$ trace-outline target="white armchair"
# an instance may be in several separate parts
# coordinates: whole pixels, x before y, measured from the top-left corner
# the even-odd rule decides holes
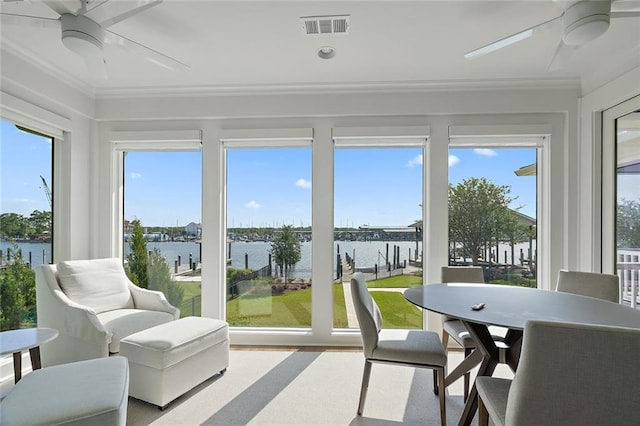
[[[36,270],[36,290],[38,326],[53,328],[59,331],[59,337],[41,347],[42,366],[47,366],[103,357],[119,352],[120,340],[129,335],[179,318],[181,311],[168,303],[163,293],[140,288],[133,284],[126,275],[120,258],[80,260],[62,262],[55,265],[41,265]]]

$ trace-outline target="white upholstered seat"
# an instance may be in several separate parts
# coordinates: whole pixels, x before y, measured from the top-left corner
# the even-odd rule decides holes
[[[127,416],[129,380],[129,370],[127,360],[122,357],[112,357],[77,362],[36,370],[24,376],[0,403],[0,424],[16,426],[59,425],[102,425],[125,426]]]
[[[489,415],[496,426],[505,425],[521,426],[554,425],[597,425],[636,426],[640,424],[640,393],[638,389],[638,375],[633,373],[640,348],[640,329],[593,325],[529,321],[525,327],[520,361],[513,380],[483,376],[476,379],[479,408],[479,426],[487,426]]]
[[[558,291],[586,296],[606,300],[613,302],[618,303],[619,299],[619,279],[617,275],[588,272],[559,270],[556,291]]]
[[[434,373],[434,392],[439,395],[441,424],[446,426],[446,416],[444,374],[447,358],[437,333],[424,330],[390,330],[382,329],[382,318],[379,308],[369,293],[363,273],[356,273],[351,280],[351,291],[361,333],[365,362],[358,409],[357,414],[361,415],[364,407],[371,371],[372,363],[384,363],[432,369]]]
[[[41,348],[42,364],[46,366],[108,356],[119,351],[120,340],[129,335],[179,318],[180,311],[168,303],[162,292],[143,289],[134,285],[126,276],[121,260],[116,258],[107,259],[79,260],[62,262],[55,265],[41,265],[36,270],[36,289],[38,326],[54,328],[59,331],[59,337]]]

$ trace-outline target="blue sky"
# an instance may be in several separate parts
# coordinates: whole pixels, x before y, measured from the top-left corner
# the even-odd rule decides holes
[[[51,178],[51,139],[27,133],[17,129],[14,125],[1,121],[0,134],[0,213],[14,212],[28,217],[35,210],[49,211],[50,209],[40,176],[44,177],[51,188],[52,183]]]
[[[421,217],[421,187],[423,168],[421,150],[417,148],[339,148],[335,155],[335,226],[407,226]],[[227,214],[229,227],[257,227],[290,224],[308,226],[311,221],[311,148],[279,148],[275,149],[234,149],[227,152]],[[125,218],[130,219],[139,218],[145,226],[183,226],[190,222],[201,222],[201,154],[197,152],[129,152],[125,159]],[[0,212],[15,212],[28,216],[34,209],[49,210],[40,178],[41,173],[51,184],[50,143],[48,139],[18,131],[14,126],[2,121],[1,167],[1,196]],[[510,148],[477,150],[464,148],[449,150],[449,167],[450,181],[455,184],[468,177],[485,177],[496,184],[512,186],[512,196],[518,196],[512,207],[523,206],[522,212],[535,218],[535,177],[516,177],[514,170],[535,162],[535,149]]]

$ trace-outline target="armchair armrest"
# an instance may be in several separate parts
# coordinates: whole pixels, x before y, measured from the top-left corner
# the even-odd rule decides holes
[[[66,305],[64,309],[64,328],[68,334],[81,340],[98,343],[104,343],[109,344],[112,340],[113,333],[108,331],[100,321],[97,316],[94,310],[86,306],[76,303],[71,300],[61,291],[55,291],[54,294]]]
[[[180,310],[169,303],[163,293],[159,291],[150,290],[139,287],[130,282],[129,283],[129,288],[134,302],[134,306],[138,309],[154,310],[157,311],[166,312],[174,316],[174,320],[180,318]]]

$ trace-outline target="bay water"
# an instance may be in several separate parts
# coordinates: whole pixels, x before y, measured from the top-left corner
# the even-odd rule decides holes
[[[343,260],[346,254],[355,259],[356,267],[361,268],[372,268],[376,263],[381,267],[386,264],[387,252],[389,257],[389,262],[393,261],[393,246],[399,247],[400,261],[415,259],[416,241],[335,241],[333,247],[334,271],[337,261],[336,256],[339,251]],[[232,267],[243,269],[246,263],[249,268],[256,270],[268,265],[271,242],[239,242],[227,243],[225,250]],[[172,268],[179,255],[183,265],[189,263],[189,254],[194,262],[200,262],[201,252],[200,243],[193,242],[147,242],[148,250],[158,249],[166,259],[168,265]],[[29,261],[29,252],[33,266],[51,262],[51,244],[40,242],[21,242],[16,244],[22,250],[25,261]],[[300,277],[309,277],[311,273],[311,242],[301,242],[301,260],[296,264],[293,276]],[[505,251],[507,258],[510,263],[511,252],[510,245],[499,245],[501,263],[505,261]],[[529,247],[529,243],[522,243],[515,246],[516,263],[518,263],[521,248],[526,258]],[[6,241],[0,241],[0,247],[6,260],[7,247],[13,249],[13,243]],[[422,243],[419,241],[417,248],[420,257],[422,253]],[[130,250],[128,243],[125,247],[125,256],[129,254]],[[535,251],[535,240],[532,247]]]

